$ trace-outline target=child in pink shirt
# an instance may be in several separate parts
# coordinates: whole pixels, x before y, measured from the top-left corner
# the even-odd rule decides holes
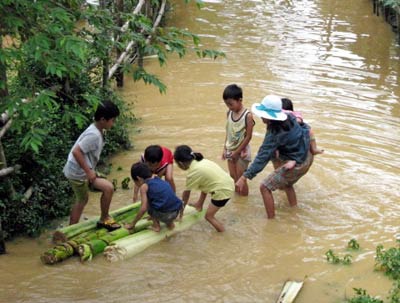
[[[295,111],[293,109],[293,105],[291,100],[287,98],[283,98],[281,99],[282,103],[282,109],[287,113],[291,114],[296,117],[297,122],[301,125],[304,121],[301,112]],[[315,137],[314,133],[310,127],[310,140],[311,138],[310,145],[310,152],[314,155],[321,154],[325,151],[322,149],[317,148],[316,138]]]

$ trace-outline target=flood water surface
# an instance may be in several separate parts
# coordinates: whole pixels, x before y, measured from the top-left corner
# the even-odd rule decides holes
[[[73,258],[55,266],[43,266],[38,259],[41,253],[50,247],[50,230],[38,239],[19,239],[7,244],[8,254],[0,257],[0,302],[275,302],[285,281],[289,279],[306,281],[295,302],[342,302],[353,295],[353,287],[365,288],[371,294],[385,299],[392,282],[381,273],[374,271],[375,248],[379,244],[392,248],[400,231],[400,172],[398,161],[400,139],[399,68],[399,49],[394,35],[383,19],[372,14],[372,2],[365,0],[343,1],[322,0],[314,1],[229,1],[205,1],[206,6],[200,11],[193,5],[175,4],[170,23],[199,34],[205,47],[225,51],[227,57],[215,60],[198,58],[191,54],[182,59],[171,56],[166,67],[160,68],[153,58],[145,59],[145,67],[161,78],[168,88],[166,94],[161,95],[156,88],[127,80],[121,95],[133,104],[132,109],[140,121],[132,135],[136,149],[120,153],[111,159],[114,169],[109,177],[121,180],[129,175],[130,167],[149,144],[161,144],[173,150],[176,145],[186,144],[227,169],[226,163],[220,160],[225,136],[226,107],[222,99],[222,92],[226,85],[236,83],[244,89],[244,104],[248,108],[267,94],[276,94],[293,99],[295,110],[301,111],[305,119],[314,129],[319,147],[325,150],[325,154],[316,156],[310,171],[295,186],[299,203],[297,208],[289,208],[284,192],[275,192],[276,218],[268,221],[258,188],[260,182],[272,169],[271,163],[255,178],[249,182],[250,192],[248,197],[235,196],[217,215],[226,227],[226,233],[217,233],[207,222],[203,221],[125,261],[108,263],[101,255],[84,264]],[[348,252],[352,255],[352,264],[347,266],[327,264],[325,254],[330,248],[341,258]],[[111,208],[115,209],[130,203],[133,191],[118,189],[115,194]],[[256,117],[256,122],[251,147],[255,155],[265,133],[265,125]],[[98,195],[93,195],[85,211],[87,217],[95,216],[99,213]],[[175,165],[174,172],[178,195],[184,188],[184,173]],[[355,238],[362,248],[356,252],[346,250],[347,243]]]

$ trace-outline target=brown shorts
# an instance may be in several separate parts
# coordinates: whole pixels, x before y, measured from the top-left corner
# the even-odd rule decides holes
[[[313,155],[308,151],[307,159],[301,164],[297,164],[293,169],[289,170],[281,166],[286,162],[279,159],[273,159],[272,161],[275,168],[275,171],[269,175],[261,183],[267,188],[272,191],[279,189],[284,189],[291,186],[297,182],[303,175],[305,175],[311,166],[313,161]]]

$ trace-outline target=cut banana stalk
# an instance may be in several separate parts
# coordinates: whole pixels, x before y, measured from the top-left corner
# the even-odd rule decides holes
[[[302,281],[293,281],[289,280],[287,281],[286,281],[282,289],[279,297],[277,301],[277,303],[290,303],[294,302],[295,299],[302,287],[304,282]]]

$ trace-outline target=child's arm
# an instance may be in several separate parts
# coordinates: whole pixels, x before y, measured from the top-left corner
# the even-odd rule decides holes
[[[87,176],[90,183],[93,183],[96,178],[96,174],[95,171],[90,168],[87,164],[84,157],[84,154],[81,149],[79,145],[77,145],[72,151],[72,153],[75,159],[80,166],[84,171]]]
[[[133,203],[137,202],[138,198],[139,188],[135,183],[134,187],[133,202]]]
[[[173,166],[172,164],[168,164],[165,170],[165,179],[171,186],[174,192],[176,192],[176,189],[173,177]]]
[[[227,159],[226,156],[226,150],[227,152],[226,148],[227,134],[226,132],[225,137],[223,151],[221,158],[222,160],[226,160]]]
[[[246,115],[246,135],[245,137],[237,149],[233,152],[231,157],[235,162],[238,158],[239,159],[241,153],[246,147],[249,143],[252,137],[253,130],[255,122],[254,124],[253,114],[250,112]]]
[[[141,201],[141,205],[139,210],[136,216],[132,222],[131,224],[126,224],[125,227],[126,229],[135,231],[134,230],[136,224],[143,216],[148,209],[148,201],[147,196],[148,186],[147,184],[143,184],[140,188]]]
[[[191,191],[189,190],[185,190],[182,195],[183,207],[181,209],[180,213],[179,218],[182,218],[184,210],[189,200]]]
[[[198,200],[195,204],[197,207],[195,208],[202,209],[203,207],[203,205],[206,198],[207,197],[207,193],[201,192],[200,196]]]
[[[247,179],[243,174],[237,181],[235,185],[239,188],[238,189],[239,193],[241,193],[245,187],[247,183]]]

